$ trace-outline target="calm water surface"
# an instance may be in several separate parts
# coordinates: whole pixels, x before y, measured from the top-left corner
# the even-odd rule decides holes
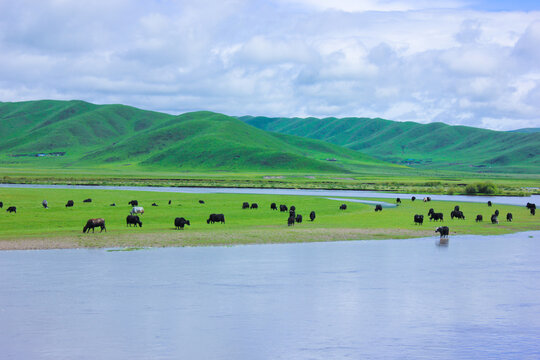
[[[421,200],[423,197],[430,196],[432,200],[452,201],[475,202],[487,203],[487,201],[491,201],[495,204],[500,204],[524,206],[527,202],[540,203],[540,195],[533,195],[526,197],[498,196],[478,196],[456,195],[434,195],[417,193],[413,194],[351,190],[321,190],[299,189],[288,189],[244,188],[178,187],[125,186],[62,185],[28,184],[0,184],[0,188],[24,188],[47,189],[73,189],[106,190],[141,191],[156,192],[187,193],[220,193],[243,194],[297,195],[333,197],[333,200],[346,201],[342,199],[336,199],[335,197],[383,198],[392,199],[393,203],[396,197],[407,199],[414,195]]]
[[[5,359],[540,359],[540,231],[501,236],[456,236],[444,247],[435,245],[435,237],[424,239],[216,247],[150,249],[126,252],[111,252],[104,250],[0,251],[0,358]]]

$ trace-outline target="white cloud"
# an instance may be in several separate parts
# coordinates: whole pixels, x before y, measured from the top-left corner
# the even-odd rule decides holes
[[[401,121],[411,120],[422,122],[440,121],[501,129],[540,126],[540,12],[491,12],[467,10],[460,1],[437,2],[436,10],[432,1],[349,1],[297,0],[292,2],[279,0],[262,2],[245,0],[221,1],[96,1],[83,6],[76,0],[0,2],[0,102],[45,98],[68,99],[78,98],[99,103],[113,102],[176,113],[199,109],[218,111],[233,115],[306,116],[379,116]]]

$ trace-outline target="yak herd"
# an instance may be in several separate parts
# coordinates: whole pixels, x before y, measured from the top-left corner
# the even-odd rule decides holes
[[[138,200],[132,200],[127,203],[132,207],[126,219],[126,226],[142,227],[142,222],[137,214],[144,214],[144,208],[140,206]],[[296,223],[302,223],[303,219],[302,215],[296,213],[296,207],[279,204],[279,212],[288,212],[287,225],[292,226]],[[88,219],[83,229],[83,233],[93,231],[98,227],[106,232],[105,220],[102,218]],[[219,223],[224,224],[226,220],[224,214],[210,214],[206,222],[209,224]],[[444,221],[444,216],[442,212],[437,212],[431,207],[427,214],[430,221]],[[174,219],[174,225],[176,229],[184,229],[185,225],[190,225],[190,221],[181,216]],[[450,215],[451,219],[458,219],[465,220],[465,216],[459,206],[455,206]],[[440,238],[448,238],[449,230],[447,226],[436,227],[435,232],[440,233]],[[422,225],[424,221],[424,214],[415,214],[413,218],[415,225]],[[259,205],[256,203],[243,202],[242,209],[258,209]],[[499,210],[495,210],[490,218],[491,224],[498,224]],[[536,205],[533,203],[527,203],[526,207],[530,212],[531,215],[535,215]],[[5,210],[10,213],[17,213],[16,206],[10,206]],[[513,222],[513,213],[506,213],[506,222]],[[310,221],[314,221],[316,217],[315,211],[311,211],[309,215]],[[69,199],[64,207],[74,207],[74,201]],[[379,212],[383,210],[381,203],[375,205],[375,212]],[[477,214],[475,222],[483,222],[483,215]],[[271,203],[270,209],[278,211],[278,207],[276,203]],[[347,205],[342,203],[338,210],[347,210]],[[44,208],[48,209],[48,204],[46,200],[43,200],[42,204]],[[93,200],[89,198],[82,201],[89,204]],[[431,201],[430,196],[422,199],[425,202]],[[401,204],[401,198],[396,198],[396,204]],[[488,207],[492,207],[492,201],[487,202]],[[0,209],[5,205],[0,200]],[[199,200],[199,204],[205,204],[204,200]],[[415,201],[416,197],[412,196],[411,201]],[[117,206],[113,202],[110,206]],[[151,206],[158,206],[155,202]],[[167,204],[171,205],[171,199]]]

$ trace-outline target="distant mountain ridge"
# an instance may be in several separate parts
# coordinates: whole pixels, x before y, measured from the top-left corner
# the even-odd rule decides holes
[[[358,152],[325,142],[287,135],[271,133],[256,128],[233,117],[205,111],[188,113],[177,116],[144,110],[122,105],[96,105],[81,101],[60,101],[42,100],[16,103],[0,103],[0,160],[0,166],[17,166],[27,164],[37,164],[48,167],[136,166],[177,170],[260,171],[274,170],[279,171],[327,172],[338,173],[355,171],[368,167],[393,168],[397,167]]]
[[[436,169],[449,169],[469,171],[487,171],[533,173],[540,173],[540,134],[536,132],[502,132],[463,126],[452,126],[441,123],[422,124],[411,122],[398,122],[377,118],[274,118],[259,116],[243,116],[238,119],[263,130],[306,137],[325,141],[359,151],[386,161],[417,167]]]

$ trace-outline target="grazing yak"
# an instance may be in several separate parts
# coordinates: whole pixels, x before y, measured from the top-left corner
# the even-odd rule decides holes
[[[375,207],[375,212],[380,211],[382,211],[382,206],[381,204],[377,204]]]
[[[401,203],[401,199],[399,197],[396,199],[396,203]]]
[[[347,205],[345,204],[341,204],[339,208],[341,210],[346,210],[347,209]]]
[[[460,211],[460,207],[461,206],[457,205],[454,207],[454,211],[457,211],[455,212]]]
[[[110,206],[117,206],[115,205],[117,204],[114,203],[110,204]]]
[[[294,225],[295,219],[295,217],[291,215],[290,217],[289,215],[287,222],[288,226],[290,226]]]
[[[455,210],[451,212],[451,219],[455,219],[454,218],[465,220],[465,217],[462,211],[458,210]]]
[[[432,220],[437,221],[441,221],[445,220],[443,218],[443,213],[432,213],[430,217],[430,221]]]
[[[424,216],[422,215],[417,214],[415,215],[414,216],[414,221],[415,225],[417,224],[422,225],[423,223]]]
[[[293,212],[297,209],[296,208],[293,204],[293,206],[290,206],[290,210],[294,211]]]
[[[310,216],[310,220],[313,222],[316,217],[315,211],[311,211]]]
[[[65,206],[66,207],[73,207],[74,205],[74,201],[72,200],[68,200],[68,201]]]
[[[443,227],[439,227],[434,231],[440,233],[440,238],[448,238],[449,234],[449,228],[446,226],[441,226]]]
[[[208,219],[207,220],[207,224],[218,222],[225,223],[225,221],[224,214],[210,214]]]
[[[478,222],[482,222],[483,220],[483,216],[479,214],[476,216],[476,220],[474,221]]]
[[[200,205],[201,204],[205,204],[206,203],[202,200],[199,200]]]
[[[434,213],[434,209],[432,208],[430,208],[427,215],[430,216]]]
[[[126,226],[130,226],[135,225],[136,228],[138,224],[140,228],[141,226],[142,228],[142,223],[137,215],[128,215],[126,219]]]
[[[158,206],[155,202],[150,205],[152,206]]]
[[[133,207],[138,206],[138,200],[132,200],[127,203]]]
[[[171,205],[171,200],[168,200],[168,205]]]
[[[258,209],[258,204],[256,203],[252,203],[250,208],[253,209]]]
[[[92,201],[92,199],[90,198],[83,200],[83,203],[91,203]]]
[[[413,201],[413,203],[416,199],[415,195],[414,197],[413,195],[411,198],[411,201]]]
[[[512,213],[507,213],[506,218],[507,222],[512,222],[513,218],[513,217]]]
[[[491,207],[492,206],[492,202],[490,201],[487,202],[488,207]]]
[[[105,221],[103,218],[98,218],[96,219],[89,219],[83,229],[83,233],[87,232],[87,230],[89,234],[90,229],[92,229],[93,233],[96,227],[100,227],[101,229],[101,233],[104,229],[106,232]]]
[[[280,205],[280,212],[284,212],[288,211],[288,209],[286,205]]]
[[[10,213],[14,213],[12,212],[16,213],[16,208],[15,206],[11,206],[9,207],[8,207],[6,211]]]
[[[497,215],[493,214],[491,217],[491,223],[494,224],[499,224],[498,217]]]
[[[293,210],[292,207],[289,211],[289,216],[295,217],[296,215],[295,210]]]
[[[297,214],[295,220],[296,223],[302,223],[302,221],[303,219],[301,214]]]
[[[497,208],[494,213],[496,216],[499,216],[499,211]]]
[[[531,203],[527,202],[526,207],[526,208],[530,210],[531,209],[536,209],[536,207],[535,203]]]
[[[273,210],[277,210],[277,206],[276,203],[271,203],[270,207],[272,211]]]
[[[42,202],[42,206],[46,209],[48,209],[48,204],[47,200],[43,200]]]
[[[242,209],[249,209],[250,206],[248,202],[243,202],[242,207]]]
[[[144,214],[144,208],[142,207],[133,207],[130,212],[130,215],[138,214],[141,213],[139,214]]]
[[[0,208],[3,208],[3,202],[0,201]]]
[[[185,219],[184,217],[179,217],[175,218],[174,224],[176,228],[176,230],[181,229],[183,230],[185,225],[190,225],[190,221]]]
[[[535,214],[535,208],[531,208],[530,210],[530,214],[534,216]]]
[[[427,202],[431,201],[431,198],[429,197],[425,197],[424,199],[423,197],[423,202]]]

